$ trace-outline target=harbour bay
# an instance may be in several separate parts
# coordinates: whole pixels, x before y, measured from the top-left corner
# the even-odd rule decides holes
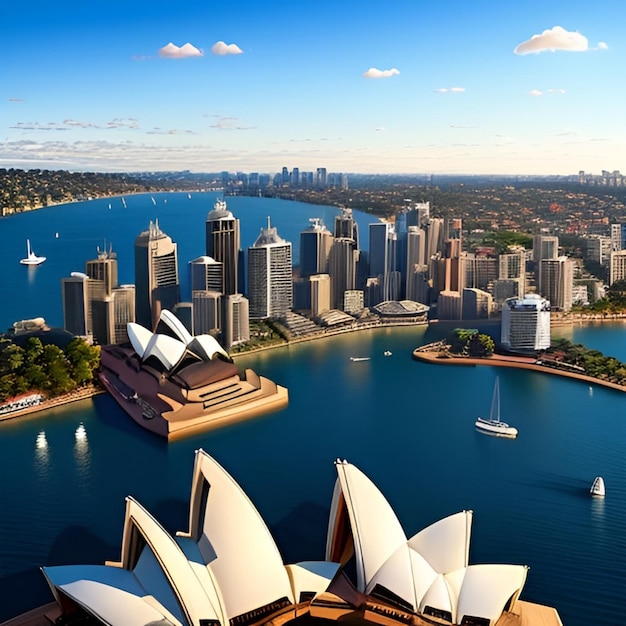
[[[482,367],[441,368],[412,361],[412,349],[433,339],[433,330],[418,327],[366,331],[241,357],[237,359],[290,389],[290,406],[284,411],[169,444],[135,426],[107,395],[21,420],[0,424],[0,571],[1,585],[0,619],[5,619],[50,599],[38,565],[102,561],[118,557],[125,495],[134,495],[171,531],[185,528],[193,450],[203,447],[234,475],[268,522],[286,561],[323,558],[326,525],[335,474],[332,462],[338,456],[361,466],[386,495],[409,535],[442,517],[464,509],[475,510],[471,562],[525,563],[531,567],[522,598],[556,607],[565,624],[618,624],[626,606],[623,592],[626,587],[626,477],[622,450],[626,437],[622,393],[550,376],[513,370],[500,372],[503,417],[520,428],[517,441],[504,441],[476,433],[474,419],[488,411],[496,371]],[[155,208],[148,197],[127,197],[128,215],[108,225],[108,199],[100,210],[89,211],[90,203],[52,208],[0,221],[0,237],[5,265],[16,267],[1,282],[3,327],[22,317],[42,315],[53,325],[61,325],[59,277],[81,269],[106,236],[119,254],[121,282],[132,282],[132,239],[155,217],[179,245],[181,259],[188,260],[203,253],[203,221],[214,197],[207,193],[192,217],[174,206],[189,201],[185,194],[162,194]],[[269,214],[282,236],[294,242],[310,217],[321,215],[331,225],[333,208],[234,197],[228,206],[242,221],[242,242],[248,246]],[[626,328],[620,324],[559,329],[555,332],[626,361]],[[27,235],[49,260],[33,272],[17,266]],[[587,492],[594,475],[603,475],[608,488],[605,502],[590,499]],[[74,434],[82,421],[88,438],[79,441]],[[48,446],[38,449],[36,441],[43,430]],[[354,356],[371,356],[369,362],[350,362]],[[247,211],[256,218],[255,225],[247,224]]]

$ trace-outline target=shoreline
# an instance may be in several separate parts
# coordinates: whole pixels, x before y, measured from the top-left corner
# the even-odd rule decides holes
[[[531,357],[511,356],[494,354],[488,357],[475,357],[441,356],[438,351],[423,349],[434,346],[417,347],[412,354],[414,360],[432,364],[467,366],[483,365],[501,367],[507,367],[530,370],[578,380],[591,384],[606,387],[617,391],[626,392],[626,386],[582,374],[557,369],[537,364],[535,359]]]

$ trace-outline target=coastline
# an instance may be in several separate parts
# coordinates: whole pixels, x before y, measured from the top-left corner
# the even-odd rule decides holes
[[[550,368],[536,363],[536,359],[529,357],[520,357],[494,354],[488,357],[477,357],[441,356],[438,351],[428,350],[432,345],[414,349],[413,354],[414,359],[425,363],[446,365],[469,366],[482,365],[523,369],[575,379],[591,384],[606,387],[617,391],[626,392],[626,386],[582,374]]]
[[[57,396],[53,398],[42,400],[39,404],[22,409],[0,416],[0,422],[22,417],[81,400],[89,399],[94,396],[106,393],[105,389],[93,385],[89,385],[75,390],[71,392]]]

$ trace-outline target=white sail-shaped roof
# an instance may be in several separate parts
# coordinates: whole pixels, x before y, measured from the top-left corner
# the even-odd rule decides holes
[[[274,541],[257,510],[233,478],[213,459],[202,450],[197,450],[195,460],[190,511],[190,532],[179,534],[181,545],[188,555],[191,549],[185,546],[185,537],[197,544],[197,548],[219,587],[223,601],[226,619],[231,619],[285,598],[290,603],[294,602],[289,577]]]
[[[133,322],[127,323],[127,331],[129,339],[134,350],[141,359],[143,357],[145,350],[153,335],[152,332],[139,324]]]
[[[354,542],[357,574],[357,589],[364,593],[370,581],[386,561],[401,546],[406,543],[406,536],[394,512],[382,494],[369,478],[353,465],[345,461],[336,460],[335,464],[341,489],[349,515]]]
[[[182,322],[172,313],[168,309],[163,309],[160,314],[160,321],[167,325],[167,326],[184,344],[188,344],[193,338],[192,336]]]
[[[204,334],[193,337],[188,346],[190,350],[204,360],[211,360],[215,354],[219,353],[225,356],[230,362],[230,357],[226,351],[215,338],[209,335]]]
[[[348,513],[354,548],[358,590],[374,597],[394,602],[402,609],[424,614],[436,615],[446,611],[454,623],[461,623],[465,615],[491,620],[489,624],[495,624],[511,598],[517,599],[525,581],[527,567],[514,565],[468,565],[472,518],[472,511],[463,511],[438,521],[407,539],[391,507],[373,483],[355,467],[346,461],[336,461],[338,479],[333,498],[327,543],[327,559],[344,503]]]
[[[436,522],[417,533],[409,541],[409,546],[423,556],[437,573],[446,573],[468,566],[472,516],[472,511],[463,511],[445,518]]]
[[[167,335],[159,334],[153,334],[146,347],[142,357],[144,361],[151,357],[156,357],[163,365],[167,370],[171,370],[180,360],[186,351],[186,344]]]
[[[64,566],[44,568],[44,573],[54,591],[62,592],[109,626],[126,626],[130,624],[144,624],[156,622],[165,624],[201,626],[206,621],[214,621],[227,626],[216,600],[217,596],[214,586],[203,585],[193,572],[192,566],[176,542],[148,512],[132,498],[127,498],[125,522],[122,544],[122,558],[119,564],[99,566]]]
[[[494,625],[499,618],[508,600],[513,596],[516,600],[525,582],[528,568],[520,565],[488,564],[470,565],[465,573],[458,603],[457,616],[459,623],[464,616],[482,617],[490,620],[490,626]]]

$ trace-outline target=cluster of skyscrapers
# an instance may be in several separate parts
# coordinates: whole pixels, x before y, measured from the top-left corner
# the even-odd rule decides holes
[[[250,320],[283,319],[294,310],[314,319],[333,309],[358,318],[365,310],[378,311],[388,302],[420,303],[431,308],[431,317],[456,320],[477,320],[513,310],[511,302],[524,300],[527,294],[537,294],[548,302],[539,309],[568,311],[576,301],[585,301],[590,286],[574,279],[575,261],[559,254],[559,238],[551,235],[535,235],[532,251],[517,246],[498,256],[492,247],[477,247],[473,252],[463,251],[462,220],[431,217],[429,203],[416,203],[399,213],[393,222],[369,223],[369,249],[361,250],[358,226],[350,208],[341,208],[330,231],[319,218],[310,218],[310,225],[300,233],[300,257],[295,269],[291,243],[282,239],[269,220],[247,252],[242,251],[239,220],[228,210],[225,200],[218,200],[206,217],[206,254],[189,262],[191,297],[181,302],[177,246],[155,221],[135,239],[135,285],[118,285],[117,260],[112,250],[98,250],[97,258],[87,262],[85,272],[76,272],[62,281],[65,328],[74,334],[92,336],[100,344],[119,343],[126,339],[126,324],[131,320],[153,329],[163,308],[174,312],[193,334],[214,334],[227,348],[250,339]],[[611,282],[626,278],[626,224],[616,224],[611,227],[611,237],[596,236],[588,239],[590,258],[596,253],[599,261],[610,263]]]

